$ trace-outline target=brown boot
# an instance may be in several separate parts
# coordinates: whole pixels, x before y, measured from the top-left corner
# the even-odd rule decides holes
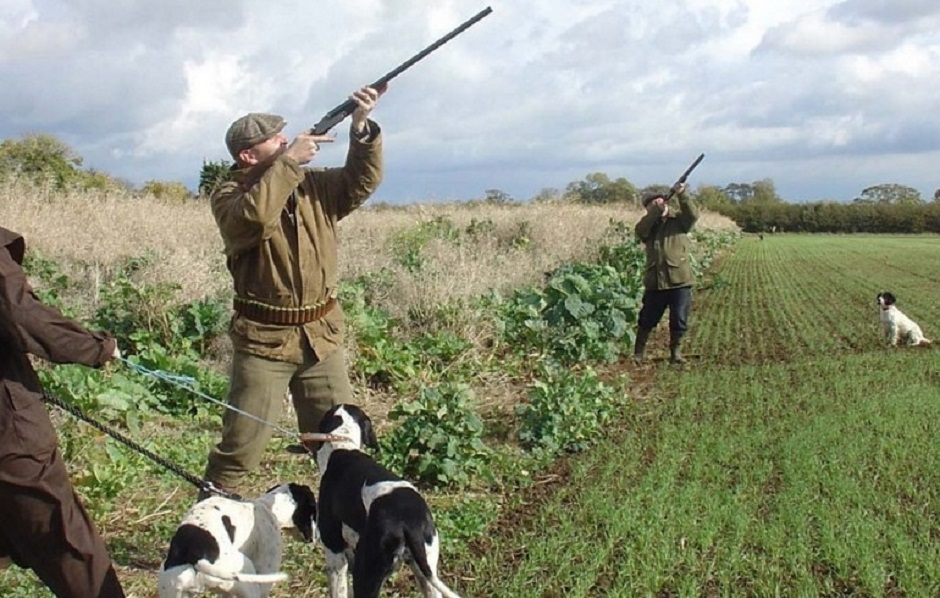
[[[644,359],[646,345],[652,331],[647,329],[637,328],[634,350],[633,360],[638,365],[642,363]]]

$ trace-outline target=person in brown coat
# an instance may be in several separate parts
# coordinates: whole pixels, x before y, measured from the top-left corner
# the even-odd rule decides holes
[[[228,179],[210,195],[211,208],[222,238],[234,288],[234,314],[229,330],[234,352],[227,403],[266,422],[276,423],[286,392],[290,390],[300,432],[315,432],[323,415],[334,405],[354,402],[343,350],[344,318],[338,298],[337,222],[362,205],[378,187],[383,176],[382,136],[379,124],[368,118],[383,91],[364,86],[350,96],[358,105],[351,117],[349,146],[344,166],[333,168],[307,168],[322,144],[333,141],[333,137],[300,133],[290,144],[284,133],[285,119],[275,114],[249,113],[233,122],[226,133],[226,146],[236,162]],[[204,478],[225,490],[237,492],[246,473],[258,467],[273,431],[270,426],[232,410],[225,411],[221,441],[210,451]]]
[[[94,524],[75,493],[58,447],[57,436],[43,402],[40,383],[27,354],[31,354],[55,363],[76,363],[96,367],[120,356],[115,340],[107,335],[89,331],[38,300],[33,293],[21,266],[25,250],[25,241],[21,235],[0,227],[0,557],[8,558],[21,567],[32,569],[56,596],[71,598],[121,598],[124,594],[105,546]]]

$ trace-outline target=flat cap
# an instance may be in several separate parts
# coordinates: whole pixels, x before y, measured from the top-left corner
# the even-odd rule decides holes
[[[647,207],[652,201],[658,198],[666,199],[666,194],[660,193],[652,192],[654,193],[648,193],[644,195],[642,199],[642,203],[643,207]]]
[[[240,152],[270,138],[283,130],[287,122],[281,116],[267,113],[250,113],[239,118],[232,123],[227,131],[225,139],[227,147],[231,155],[236,158]]]

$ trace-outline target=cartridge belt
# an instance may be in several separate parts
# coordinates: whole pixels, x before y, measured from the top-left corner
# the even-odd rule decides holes
[[[336,297],[330,297],[327,301],[317,304],[299,307],[289,307],[277,306],[235,296],[233,303],[233,307],[236,313],[251,320],[264,324],[285,325],[301,325],[321,319],[336,306]]]

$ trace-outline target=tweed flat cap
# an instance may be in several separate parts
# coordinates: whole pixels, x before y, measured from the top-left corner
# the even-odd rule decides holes
[[[230,126],[226,134],[225,141],[230,154],[236,158],[240,152],[268,139],[283,130],[287,122],[280,116],[266,113],[249,113],[234,121]]]

